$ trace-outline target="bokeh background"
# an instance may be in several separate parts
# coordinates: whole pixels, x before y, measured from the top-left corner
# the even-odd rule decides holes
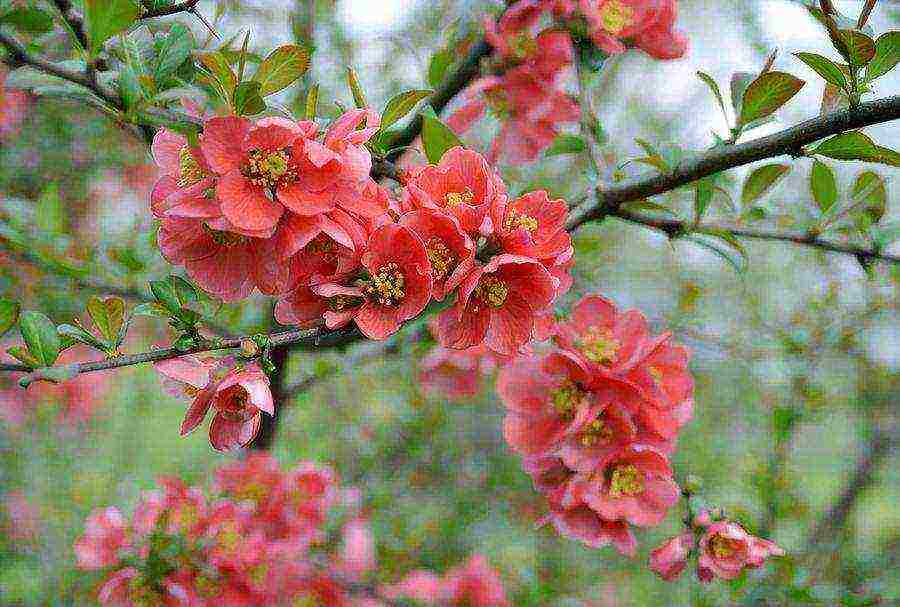
[[[534,525],[544,506],[500,434],[502,412],[488,376],[478,397],[454,400],[423,391],[417,364],[430,347],[426,340],[345,368],[346,352],[295,352],[287,366],[288,384],[317,373],[313,387],[280,404],[281,423],[272,450],[286,466],[303,458],[333,465],[345,482],[361,488],[375,531],[383,581],[393,581],[416,566],[443,571],[478,551],[500,570],[514,606],[563,606],[590,599],[595,605],[889,604],[900,597],[897,556],[900,552],[900,473],[888,444],[896,441],[900,359],[899,266],[861,267],[854,258],[770,242],[746,242],[750,267],[744,275],[705,249],[610,219],[577,232],[576,285],[567,301],[597,290],[624,307],[641,307],[657,331],[668,327],[695,352],[692,367],[697,379],[695,419],[683,432],[675,469],[702,477],[706,498],[725,507],[751,530],[782,544],[790,555],[734,583],[701,587],[690,575],[673,584],[660,581],[646,567],[647,552],[680,525],[677,511],[659,528],[639,533],[641,549],[636,560],[585,548]],[[180,439],[177,432],[185,404],[165,394],[151,368],[135,367],[85,377],[65,386],[35,386],[26,393],[0,377],[0,605],[87,605],[97,579],[75,570],[72,546],[92,508],[113,504],[126,507],[160,475],[176,475],[201,485],[226,457],[211,451],[202,432]],[[147,206],[155,173],[144,143],[78,102],[30,99],[21,129],[0,139],[0,294],[66,323],[84,315],[84,303],[98,284],[118,285],[126,295],[146,293],[146,281],[171,273],[155,247],[155,230]],[[828,38],[801,6],[788,0],[679,0],[680,24],[692,42],[684,60],[663,63],[636,53],[617,59],[593,84],[611,167],[641,154],[634,138],[695,152],[712,144],[711,130],[727,131],[713,99],[693,72],[702,68],[726,86],[732,72],[758,69],[773,48],[781,49],[776,65],[811,82],[755,137],[818,114],[823,85],[791,52],[829,52]],[[372,104],[379,108],[397,91],[425,86],[430,56],[479,26],[480,18],[493,4],[479,0],[225,0],[200,4],[225,40],[250,27],[252,48],[263,54],[283,41],[313,41],[316,50],[310,75],[278,99],[286,107],[299,107],[311,82],[322,82],[321,105],[327,113],[332,100],[351,101],[343,81],[343,66],[354,65]],[[588,187],[586,161],[570,154],[523,167],[501,167],[513,193],[541,187],[573,200]],[[766,223],[784,227],[809,225],[816,209],[808,190],[810,160],[798,160],[790,176],[765,200]],[[270,329],[271,301],[258,298],[221,308],[215,320],[238,333]],[[136,351],[168,339],[164,321],[138,319],[125,348]],[[829,516],[861,460],[874,460],[845,516]],[[883,1],[870,20],[876,33],[900,27],[900,6]],[[889,186],[888,221],[900,219],[895,168],[879,167]],[[898,147],[900,126],[894,122],[867,131],[880,143]],[[843,196],[863,165],[835,162]],[[675,209],[689,209],[690,194],[679,191],[659,200]],[[900,91],[898,72],[879,80],[880,97]],[[736,196],[747,169],[730,172],[726,187]],[[482,150],[491,126],[465,139]],[[854,16],[863,2],[836,2],[838,9]],[[200,23],[193,23],[198,42],[208,38]],[[718,205],[710,216],[729,212]]]

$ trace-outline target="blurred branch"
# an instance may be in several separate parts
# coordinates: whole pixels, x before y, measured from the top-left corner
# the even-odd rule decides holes
[[[156,9],[145,9],[141,16],[142,19],[149,19],[173,15],[184,12],[191,13],[195,13],[199,0],[187,0],[167,7],[163,7]]]
[[[865,449],[847,483],[835,502],[815,525],[806,543],[805,553],[810,553],[829,540],[835,532],[843,527],[858,498],[875,480],[874,473],[877,468],[896,446],[897,440],[896,433],[880,429],[876,429],[867,443]]]
[[[896,263],[900,262],[900,256],[887,253],[865,247],[826,240],[808,232],[779,230],[768,228],[755,228],[723,223],[702,223],[698,225],[691,221],[663,218],[653,218],[619,208],[610,212],[609,216],[620,218],[631,223],[640,224],[661,231],[672,237],[692,233],[715,235],[727,232],[733,235],[751,239],[784,241],[834,252],[851,255],[864,260],[880,260]]]

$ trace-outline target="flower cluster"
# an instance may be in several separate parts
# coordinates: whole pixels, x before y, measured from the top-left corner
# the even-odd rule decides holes
[[[511,448],[523,456],[523,466],[550,505],[547,520],[561,533],[595,548],[610,544],[626,555],[634,555],[637,543],[630,528],[658,525],[681,496],[668,458],[674,449],[679,430],[692,416],[693,379],[688,369],[689,353],[684,347],[671,343],[669,334],[651,335],[644,316],[636,310],[622,312],[601,296],[588,296],[575,305],[569,318],[558,323],[553,350],[543,356],[524,357],[500,370],[496,388],[507,409],[503,432]]]
[[[358,492],[341,487],[332,471],[304,462],[285,472],[271,456],[259,453],[218,468],[210,493],[172,478],[160,480],[161,489],[143,494],[129,518],[114,506],[96,510],[88,518],[83,536],[74,544],[78,567],[105,573],[98,590],[99,603],[105,607],[163,606],[168,607],[242,607],[253,605],[328,607],[384,607],[383,597],[427,593],[426,603],[445,606],[502,607],[508,605],[498,575],[478,556],[441,578],[427,571],[416,571],[396,585],[382,589],[363,582],[377,567],[371,529],[360,509]],[[337,516],[342,523],[336,532],[327,524]]]
[[[488,112],[501,121],[501,129],[493,141],[488,157],[492,163],[502,159],[511,164],[521,164],[533,161],[550,145],[560,132],[560,126],[577,121],[580,115],[578,104],[565,92],[565,74],[575,58],[574,40],[585,36],[605,54],[623,53],[629,46],[636,46],[656,59],[673,59],[683,56],[687,46],[686,37],[674,30],[677,0],[523,0],[516,3],[496,22],[492,18],[485,21],[486,40],[494,47],[493,73],[476,81],[461,94],[462,102],[448,120],[448,125],[458,133],[463,133]]]
[[[666,581],[671,581],[677,578],[686,567],[688,559],[692,553],[697,554],[697,578],[706,584],[716,578],[730,580],[738,577],[745,568],[760,568],[769,556],[781,556],[785,554],[784,550],[772,542],[752,535],[737,523],[723,518],[714,519],[708,511],[703,511],[691,521],[692,529],[668,540],[652,551],[650,558],[650,568]]]
[[[218,451],[227,452],[247,446],[256,436],[259,431],[263,412],[274,417],[274,404],[267,376],[256,363],[238,364],[232,358],[216,359],[190,355],[156,362],[153,367],[166,379],[171,392],[177,396],[187,395],[193,398],[181,425],[181,436],[186,435],[196,429],[203,421],[211,409],[215,412],[209,427],[209,440],[212,447]]]

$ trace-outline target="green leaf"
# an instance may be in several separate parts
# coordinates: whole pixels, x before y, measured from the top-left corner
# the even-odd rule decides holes
[[[712,180],[706,178],[694,182],[694,220],[696,224],[701,221],[707,210],[715,192],[715,187]]]
[[[878,249],[881,250],[892,244],[900,239],[900,220],[880,224],[872,227],[870,233]]]
[[[305,120],[315,120],[316,116],[317,116],[320,85],[317,83],[309,89],[306,99],[305,108]]]
[[[878,155],[877,162],[895,167],[900,167],[900,153],[892,149],[886,147],[875,145]]]
[[[21,32],[32,34],[43,34],[52,31],[53,27],[53,17],[47,12],[41,9],[34,7],[16,7],[0,15],[0,24],[8,24]]]
[[[261,113],[266,110],[266,105],[260,92],[261,88],[260,82],[254,81],[242,82],[237,86],[234,92],[234,110],[236,115],[243,116],[253,116]]]
[[[79,374],[79,368],[77,363],[72,364],[56,366],[43,370],[41,374],[42,378],[56,384],[71,380]],[[26,389],[32,382],[31,378],[25,377],[19,380],[19,385]]]
[[[811,153],[839,160],[853,160],[872,161],[878,159],[879,153],[873,141],[863,133],[856,131],[851,131],[831,137],[819,144]]]
[[[154,71],[154,78],[157,83],[163,83],[170,77],[189,59],[194,43],[193,36],[189,29],[179,23],[175,23],[160,45],[157,54],[157,59]]]
[[[346,71],[348,86],[354,99],[354,103],[357,108],[363,108],[368,107],[368,103],[357,73],[353,68],[348,66]]]
[[[867,171],[859,174],[854,183],[852,194],[854,205],[861,203],[855,210],[852,216],[857,227],[860,231],[865,233],[873,225],[878,223],[883,217],[887,209],[887,203],[888,199],[886,183],[882,177],[873,171]]]
[[[583,138],[576,135],[566,134],[562,134],[557,136],[544,153],[545,157],[551,157],[559,155],[583,153],[587,148],[587,145]]]
[[[285,45],[277,48],[268,55],[259,66],[252,80],[260,84],[259,94],[264,97],[282,90],[295,82],[307,72],[310,62],[310,52],[300,45]]]
[[[58,235],[65,231],[67,219],[67,214],[59,194],[59,185],[54,181],[46,186],[37,201],[35,209],[35,222],[38,229],[41,233],[49,235]]]
[[[40,361],[30,354],[27,349],[21,346],[14,346],[7,349],[7,353],[22,363],[30,367],[34,368],[42,366]]]
[[[841,88],[846,88],[848,84],[847,79],[843,71],[836,63],[825,57],[817,54],[804,52],[793,53],[798,58],[822,77],[829,83]]]
[[[182,306],[175,291],[174,285],[168,280],[162,280],[158,281],[150,281],[149,285],[152,293],[155,298],[172,316],[181,310]],[[136,308],[134,313],[139,313]]]
[[[751,83],[756,79],[757,75],[749,72],[737,72],[732,75],[730,83],[730,93],[732,105],[736,116],[740,116],[741,110],[742,99],[745,92]]]
[[[382,115],[381,130],[383,132],[403,118],[416,107],[419,102],[431,95],[435,91],[428,89],[416,89],[403,92],[395,96],[388,102]]]
[[[865,66],[872,60],[876,52],[875,42],[867,35],[861,32],[854,30],[847,29],[840,32],[848,47],[849,54],[846,58],[852,65],[859,66]]]
[[[892,31],[881,35],[875,42],[875,46],[876,50],[874,58],[868,64],[865,77],[868,82],[876,79],[891,71],[900,61],[900,31]]]
[[[18,319],[20,308],[20,303],[5,299],[0,299],[0,337],[7,333],[11,327],[15,325]]]
[[[701,71],[697,71],[696,74],[710,89],[714,95],[722,112],[723,116],[727,119],[728,115],[725,106],[724,98],[718,85],[714,79],[709,75]]]
[[[166,308],[155,302],[147,302],[135,306],[132,311],[132,315],[137,316],[146,316],[158,318],[167,318],[171,315]]]
[[[186,280],[176,275],[170,275],[169,280],[173,286],[176,296],[180,302],[182,307],[198,300],[198,292],[195,286]]]
[[[642,210],[660,212],[677,218],[677,213],[668,207],[662,205],[645,199],[641,200],[630,201],[622,204],[621,208],[630,211],[638,211]]]
[[[838,195],[837,181],[834,173],[831,168],[816,159],[813,165],[811,172],[811,190],[814,198],[819,208],[823,213],[827,213],[834,205],[837,201]]]
[[[68,324],[63,324],[58,326],[57,330],[60,335],[73,341],[87,345],[101,351],[106,352],[108,349],[107,345],[102,342],[84,328],[79,326]]]
[[[804,81],[784,72],[770,71],[762,75],[752,82],[744,93],[742,100],[740,118],[740,124],[745,125],[770,115],[781,107],[797,94],[804,85]]]
[[[125,318],[125,302],[120,298],[116,297],[112,297],[102,300],[97,297],[92,297],[88,300],[87,309],[89,314],[100,335],[110,343],[115,343],[117,339]]]
[[[432,57],[429,63],[428,76],[429,85],[434,88],[438,88],[442,83],[449,68],[452,64],[454,60],[454,54],[448,50],[442,50],[435,53]]]
[[[22,313],[19,319],[19,326],[20,332],[31,356],[38,362],[39,366],[46,367],[53,365],[59,354],[61,343],[55,324],[45,315],[39,312],[27,311]]]
[[[91,56],[96,57],[102,49],[104,43],[110,38],[128,29],[136,20],[140,13],[140,8],[137,3],[132,0],[84,0],[84,10]]]
[[[201,63],[215,80],[225,97],[226,103],[232,99],[237,83],[237,77],[226,57],[221,52],[199,53],[198,58]]]
[[[462,146],[462,143],[453,131],[447,126],[437,117],[432,109],[428,107],[428,110],[422,113],[423,119],[422,138],[424,150],[429,163],[434,164],[439,163],[445,152],[453,147]]]
[[[143,88],[137,75],[131,65],[126,64],[122,67],[118,78],[119,90],[126,112],[129,112],[136,108],[142,101],[144,96]]]
[[[781,180],[790,170],[790,165],[784,164],[770,164],[756,168],[748,177],[743,186],[741,198],[742,206],[746,207],[754,203],[773,188],[777,182]]]

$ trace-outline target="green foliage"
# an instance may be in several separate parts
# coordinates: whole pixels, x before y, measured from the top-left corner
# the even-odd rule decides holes
[[[583,138],[577,135],[560,134],[556,138],[543,154],[547,157],[551,157],[561,155],[582,153],[587,150],[587,145]]]
[[[261,86],[260,82],[254,81],[247,81],[238,85],[234,92],[234,110],[236,115],[243,116],[251,116],[261,114],[266,108],[266,104],[261,95]]]
[[[828,82],[835,86],[844,89],[848,88],[848,81],[846,76],[840,66],[826,57],[817,54],[805,52],[799,52],[794,55],[820,75]]]
[[[446,151],[457,146],[462,146],[461,142],[454,132],[437,117],[432,108],[428,107],[422,114],[423,119],[422,136],[423,145],[426,156],[430,163],[438,164]]]
[[[19,327],[21,335],[33,360],[40,366],[48,367],[53,365],[59,354],[61,343],[55,324],[44,314],[36,311],[26,311],[19,316]]]
[[[454,60],[454,55],[452,51],[446,49],[436,52],[430,59],[428,71],[428,81],[430,86],[436,89],[442,84],[445,77]]]
[[[5,11],[0,10],[0,25],[9,25],[22,32],[32,34],[43,34],[52,31],[53,27],[53,17],[46,11],[40,8],[29,6],[18,6]]]
[[[159,84],[164,83],[176,73],[191,57],[191,52],[194,47],[194,41],[193,36],[188,28],[178,23],[173,25],[169,32],[158,44],[156,60],[153,74],[155,82]]]
[[[790,165],[783,164],[769,164],[757,168],[749,175],[743,186],[741,197],[741,204],[746,207],[756,202],[773,188],[791,169]]]
[[[745,90],[742,97],[739,122],[741,126],[745,126],[770,115],[779,109],[798,93],[805,84],[805,82],[787,73],[775,71],[769,71],[756,78]]]
[[[17,323],[21,305],[17,302],[5,299],[0,299],[0,337],[2,337]]]
[[[383,132],[406,116],[423,100],[430,96],[435,91],[428,89],[414,89],[397,94],[389,100],[382,114],[381,131]]]
[[[298,80],[307,72],[310,62],[310,52],[305,48],[298,45],[285,45],[275,49],[261,62],[252,79],[260,84],[259,95],[265,97],[280,91],[286,88]]]
[[[836,177],[832,169],[828,166],[820,161],[816,160],[813,164],[810,177],[811,190],[814,198],[819,208],[823,213],[827,213],[834,205],[837,201],[838,195],[838,191]]]
[[[900,61],[900,31],[892,31],[881,35],[876,41],[875,45],[876,51],[874,56],[867,66],[865,77],[866,81],[871,81],[881,77],[891,71]]]
[[[140,8],[134,0],[84,0],[85,16],[91,57],[96,57],[102,49],[105,42],[112,37],[127,30],[136,20],[140,13]]]

